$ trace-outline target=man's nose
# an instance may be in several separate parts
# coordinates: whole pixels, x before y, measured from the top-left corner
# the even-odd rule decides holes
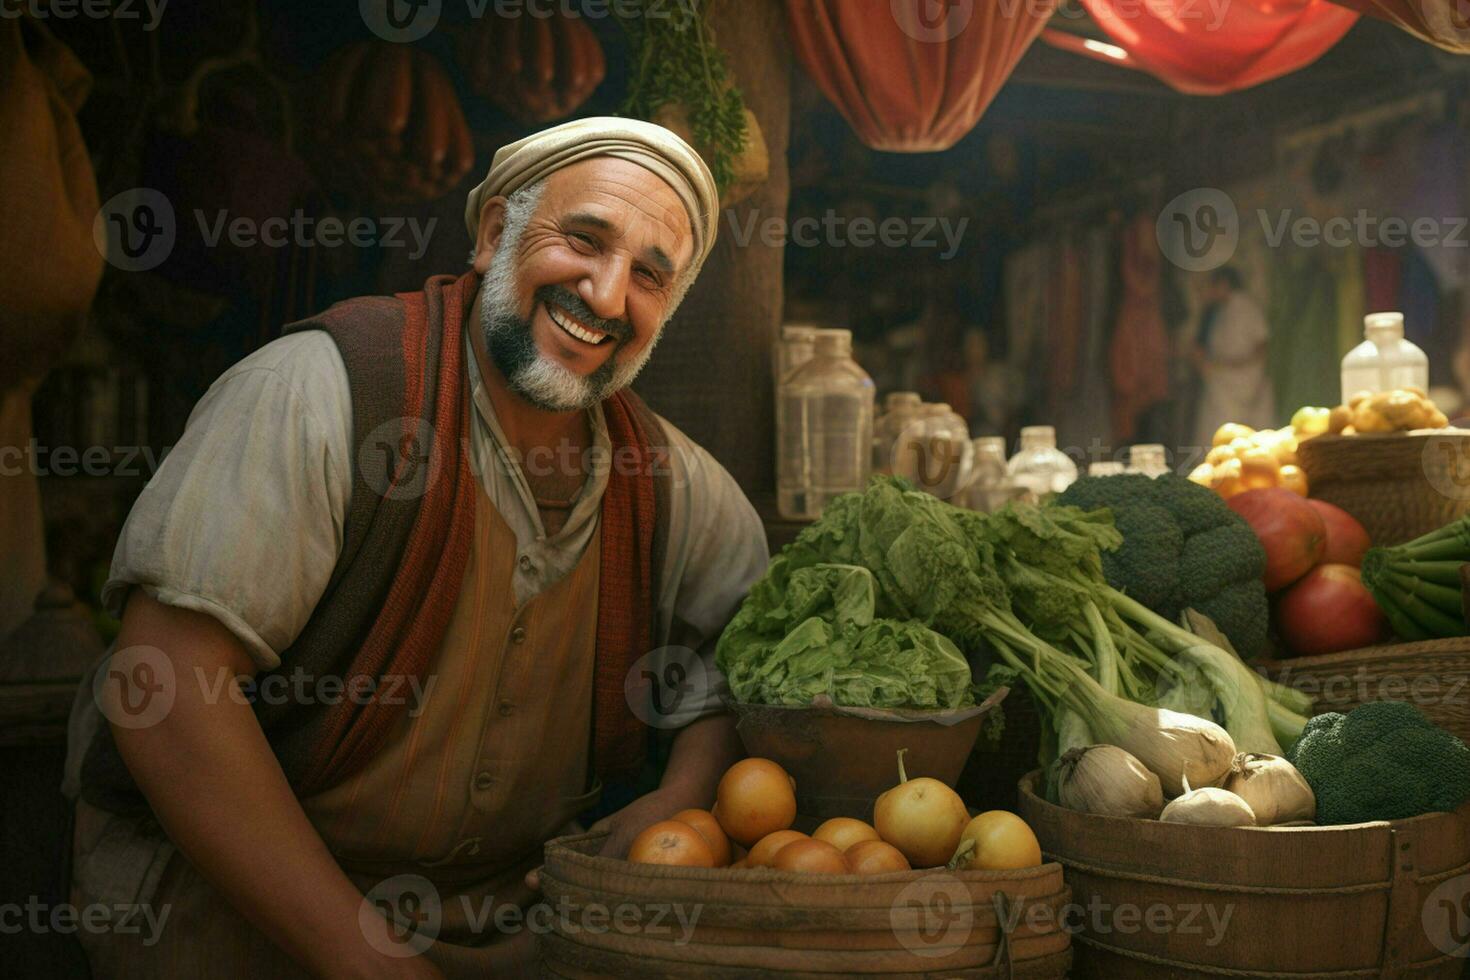
[[[601,262],[593,273],[579,282],[579,294],[594,313],[602,319],[619,321],[626,320],[626,297],[631,274],[631,262],[624,257],[613,255]]]

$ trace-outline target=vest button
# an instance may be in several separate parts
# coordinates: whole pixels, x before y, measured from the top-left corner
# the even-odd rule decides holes
[[[514,707],[511,701],[504,699],[500,701],[498,711],[503,716],[508,716],[513,713]]]
[[[475,776],[474,785],[477,790],[484,791],[490,789],[495,781],[495,777],[489,772],[482,771]]]
[[[524,643],[526,636],[526,631],[524,627],[517,626],[511,631],[511,638],[514,643],[519,644]]]

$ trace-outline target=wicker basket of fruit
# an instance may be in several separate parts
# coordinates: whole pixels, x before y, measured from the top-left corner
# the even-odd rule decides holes
[[[907,776],[900,753],[884,790],[873,803],[873,823],[842,817],[827,820],[809,835],[793,828],[798,782],[771,759],[745,758],[723,774],[712,810],[686,810],[646,828],[633,840],[626,859],[603,853],[606,835],[598,832],[548,841],[541,881],[553,913],[542,944],[545,966],[553,977],[636,975],[645,977],[844,976],[1062,978],[1070,965],[1070,938],[1062,922],[1069,896],[1058,864],[1044,862],[1034,833],[1015,813],[993,811],[972,818],[953,788],[930,776]]]
[[[1298,456],[1314,497],[1341,507],[1362,523],[1376,544],[1396,544],[1422,535],[1470,512],[1470,430],[1446,427],[1446,417],[1415,388],[1372,394],[1360,393],[1347,404],[1331,409],[1327,433],[1299,442]]]

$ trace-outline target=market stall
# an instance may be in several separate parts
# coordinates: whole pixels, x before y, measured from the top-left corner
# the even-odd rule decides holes
[[[1180,1],[707,0],[702,3],[347,4],[345,15],[263,0],[132,23],[34,5],[0,22],[0,70],[20,95],[7,110],[0,253],[16,271],[0,290],[0,514],[10,586],[0,597],[0,744],[9,766],[0,908],[55,911],[20,930],[6,964],[25,975],[286,975],[755,977],[1460,977],[1470,956],[1470,435],[1470,32],[1454,3],[1385,0]],[[178,910],[157,934],[54,926],[90,910]]]

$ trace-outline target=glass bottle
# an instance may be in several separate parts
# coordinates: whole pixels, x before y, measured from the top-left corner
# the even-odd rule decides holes
[[[1125,472],[1156,476],[1171,472],[1167,462],[1165,447],[1160,444],[1139,444],[1131,447],[1129,453],[1129,463]]]
[[[1051,426],[1028,426],[1021,430],[1020,450],[1010,459],[1007,466],[1008,474],[1013,483],[1024,492],[1024,498],[1032,502],[1039,502],[1050,494],[1062,492],[1078,478],[1078,470],[1074,462],[1056,447],[1055,429]]]
[[[900,435],[895,454],[895,470],[900,472],[918,488],[945,500],[951,500],[968,486],[974,458],[967,423],[946,403],[923,404]]]
[[[796,368],[811,358],[814,348],[815,335],[819,327],[803,324],[784,325],[780,330],[773,354],[773,381],[777,385]]]
[[[872,471],[876,473],[894,473],[895,449],[897,440],[917,414],[922,404],[919,394],[914,392],[891,392],[884,399],[884,411],[874,422]]]
[[[1341,362],[1342,403],[1346,404],[1357,393],[1364,390],[1376,393],[1411,386],[1427,393],[1428,379],[1427,355],[1404,337],[1404,320],[1401,312],[1382,312],[1367,315],[1364,319],[1365,340],[1346,355]]]
[[[841,494],[864,489],[871,471],[872,433],[875,394],[873,381],[853,359],[850,330],[817,330],[813,357],[782,380],[778,393],[778,510],[783,517],[794,520],[813,520],[819,517],[827,501]]]
[[[975,438],[972,442],[973,462],[970,485],[967,494],[967,504],[971,509],[988,513],[998,510],[1017,496],[1017,489],[1008,476],[1005,438],[998,436]]]

